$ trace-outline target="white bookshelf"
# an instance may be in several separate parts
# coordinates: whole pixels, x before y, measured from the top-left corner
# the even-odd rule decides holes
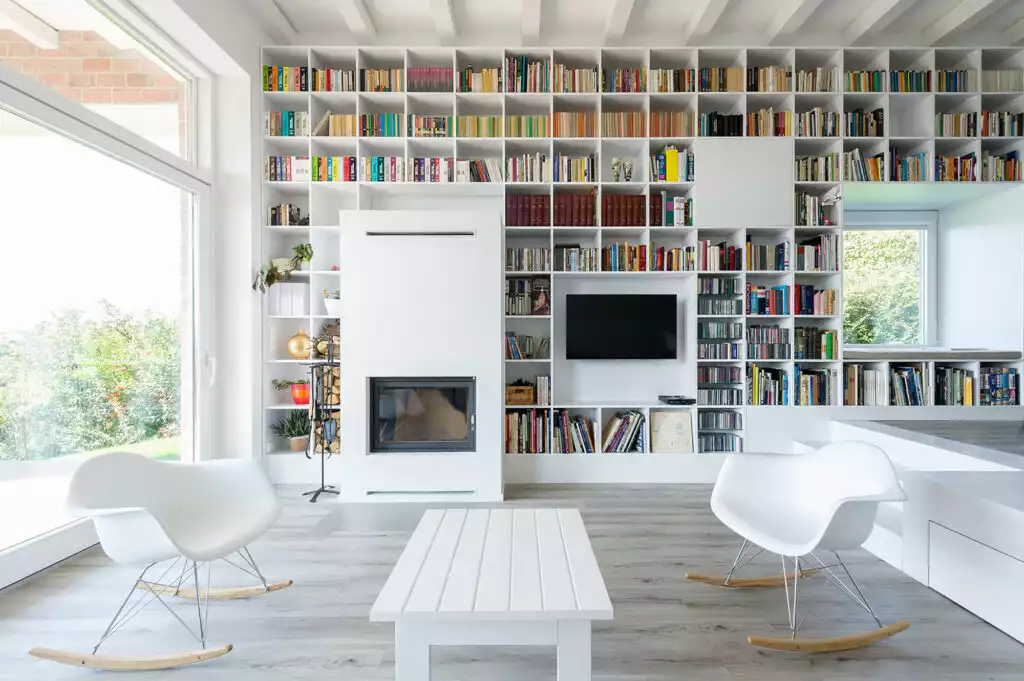
[[[508,116],[583,110],[596,114],[598,129],[594,137],[458,137],[426,138],[403,134],[393,137],[261,137],[262,156],[396,156],[407,159],[417,156],[503,159],[526,153],[596,155],[597,175],[592,182],[466,183],[263,181],[263,206],[289,202],[298,204],[310,218],[310,227],[261,227],[262,260],[288,256],[293,245],[309,241],[315,258],[293,281],[310,283],[310,307],[302,317],[263,316],[265,452],[280,452],[285,444],[274,440],[266,427],[289,409],[287,393],[273,393],[271,378],[299,379],[306,371],[300,362],[283,357],[279,342],[302,327],[312,336],[328,320],[319,291],[337,289],[339,223],[338,210],[437,206],[439,200],[503,210],[506,195],[521,194],[554,195],[593,192],[598,210],[596,224],[581,227],[555,226],[551,215],[544,226],[506,226],[506,246],[543,246],[552,249],[567,238],[598,249],[615,242],[686,247],[708,237],[742,246],[749,235],[755,243],[797,242],[819,233],[842,234],[842,207],[835,209],[833,226],[798,226],[795,211],[789,225],[768,224],[726,228],[701,220],[701,156],[695,158],[696,181],[659,182],[649,174],[647,156],[669,144],[691,149],[699,136],[652,137],[649,116],[652,111],[684,111],[694,116],[713,111],[746,116],[763,108],[800,113],[819,107],[825,112],[882,109],[885,119],[884,136],[787,137],[797,158],[860,150],[867,156],[893,148],[926,154],[925,182],[933,182],[936,155],[975,154],[980,168],[982,154],[1014,151],[1024,157],[1024,137],[981,137],[981,111],[1024,112],[1024,92],[984,92],[981,70],[1024,68],[1024,49],[734,48],[518,48],[268,47],[263,50],[264,65],[352,69],[373,68],[453,67],[455,88],[461,67],[502,67],[505,56],[523,54],[576,68],[685,68],[778,66],[792,71],[823,67],[835,69],[837,88],[828,92],[797,92],[794,78],[787,89],[773,92],[654,92],[650,77],[648,92],[611,93],[347,92],[262,92],[262,111],[307,111],[311,130],[325,111],[349,114],[389,112],[400,114],[401,133],[407,133],[410,114]],[[750,407],[747,387],[742,384],[743,406],[692,406],[697,451],[699,414],[710,411],[732,411],[744,416],[750,409],[814,409],[793,405],[797,365],[835,370],[839,388],[831,406],[842,407],[842,367],[850,362],[841,356],[842,272],[741,272],[509,272],[508,277],[543,276],[551,280],[552,293],[575,282],[604,280],[646,282],[670,281],[692,301],[683,352],[692,375],[680,379],[680,393],[697,394],[696,368],[716,364],[746,368],[757,360],[700,360],[696,358],[696,323],[720,320],[781,326],[790,332],[800,325],[839,331],[834,360],[770,360],[763,363],[782,368],[789,380],[790,406]],[[749,283],[776,285],[808,284],[836,290],[836,314],[825,316],[778,315],[774,316],[696,314],[698,279],[708,277],[736,278],[739,292]],[[651,197],[662,191],[693,198],[694,227],[625,226],[601,223],[602,196],[617,194]],[[648,448],[650,412],[666,405],[589,402],[541,406],[546,409],[565,408],[593,419],[596,441],[600,443],[604,417],[615,409],[636,408],[646,416]],[[614,137],[599,129],[603,112],[640,111],[647,121],[646,136]],[[550,375],[556,396],[559,378],[554,360],[505,361],[506,380]],[[925,92],[890,92],[888,72],[901,69],[930,71],[932,88]],[[978,119],[978,135],[937,137],[936,114],[974,114]],[[537,317],[506,316],[506,331],[555,338],[553,316]],[[860,69],[886,71],[880,92],[848,92],[844,86],[846,71]],[[973,86],[964,92],[937,92],[938,70],[974,71]],[[841,175],[835,182],[789,180],[791,194],[801,191],[819,195],[850,181]],[[612,182],[611,158],[632,158],[634,165],[632,182]],[[921,363],[934,387],[934,368],[947,362]],[[704,429],[706,433],[732,432],[742,440],[745,430]],[[982,362],[959,362],[978,376]],[[888,361],[862,361],[888,371]],[[996,364],[1022,369],[1019,361]],[[538,455],[509,455],[519,460]]]

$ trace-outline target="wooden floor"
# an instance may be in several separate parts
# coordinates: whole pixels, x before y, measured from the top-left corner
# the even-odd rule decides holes
[[[1024,647],[950,602],[864,552],[849,555],[851,568],[884,621],[910,620],[912,629],[874,647],[842,654],[810,656],[755,650],[744,641],[748,633],[784,635],[786,614],[781,590],[730,591],[683,580],[686,570],[726,570],[737,548],[736,538],[713,518],[708,507],[709,488],[702,486],[547,486],[509,489],[512,505],[575,506],[581,509],[615,608],[615,621],[595,624],[593,639],[595,680],[773,681],[830,680],[1020,680],[1024,674]],[[410,533],[405,530],[336,531],[325,535],[331,505],[303,503],[294,489],[283,489],[287,510],[278,525],[252,549],[268,577],[295,579],[294,587],[247,601],[218,601],[210,604],[211,641],[234,643],[234,651],[219,659],[172,672],[135,673],[121,678],[187,681],[340,680],[393,679],[393,631],[390,625],[368,623],[368,611]],[[20,587],[0,593],[0,680],[98,679],[97,673],[40,661],[24,654],[33,645],[87,651],[134,579],[134,570],[112,565],[101,553],[90,551]],[[532,681],[555,678],[552,648],[445,648],[433,652],[435,680]],[[865,631],[874,623],[824,582],[808,581],[799,594],[806,637]],[[196,646],[167,612],[154,605],[105,645],[104,653],[189,650]],[[215,584],[238,583],[227,565],[214,571]],[[763,572],[779,571],[777,558],[758,560]],[[176,606],[183,617],[195,615],[188,602]]]

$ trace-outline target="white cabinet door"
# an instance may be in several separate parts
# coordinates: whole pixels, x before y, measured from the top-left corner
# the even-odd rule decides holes
[[[694,209],[695,226],[702,227],[740,228],[754,226],[790,227],[794,224],[794,190],[793,179],[794,143],[792,138],[699,138],[693,143],[698,164],[695,170],[696,186]]]

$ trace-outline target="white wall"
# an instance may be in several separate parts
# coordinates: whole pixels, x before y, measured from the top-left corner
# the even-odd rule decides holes
[[[983,347],[995,349],[1019,350],[1024,348],[1024,187],[1017,187],[998,194],[950,207],[939,211],[937,268],[938,310],[938,344],[951,347]]]

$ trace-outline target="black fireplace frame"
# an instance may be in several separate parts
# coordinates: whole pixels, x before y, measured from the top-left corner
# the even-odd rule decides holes
[[[371,453],[434,453],[476,451],[476,377],[370,377],[369,382],[370,401],[369,418],[369,449]],[[469,420],[466,440],[423,442],[381,442],[377,426],[379,398],[382,390],[397,388],[467,388],[467,415]]]

